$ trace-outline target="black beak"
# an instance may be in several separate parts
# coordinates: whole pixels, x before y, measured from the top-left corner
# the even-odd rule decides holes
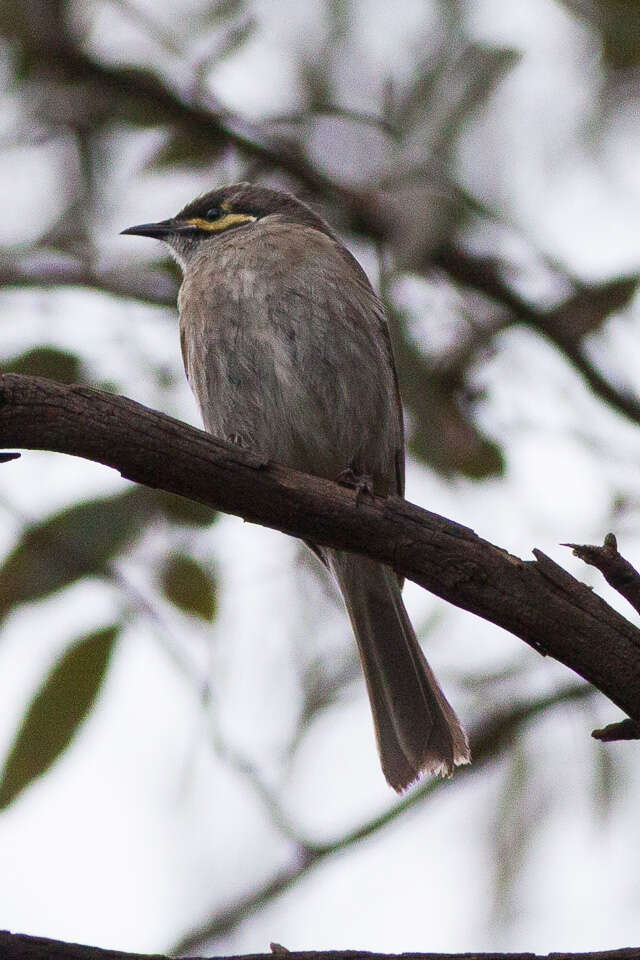
[[[128,235],[135,235],[160,239],[162,240],[171,234],[178,232],[179,228],[173,218],[159,222],[142,224],[130,227],[122,231],[121,234]]]

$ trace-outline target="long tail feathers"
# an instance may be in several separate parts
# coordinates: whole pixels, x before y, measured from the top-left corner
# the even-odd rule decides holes
[[[371,705],[382,768],[387,781],[398,792],[404,791],[425,772],[452,775],[453,767],[470,762],[469,746],[465,733],[433,674],[419,645],[402,600],[400,586],[393,570],[370,559],[327,550],[326,558],[339,584],[358,644]]]

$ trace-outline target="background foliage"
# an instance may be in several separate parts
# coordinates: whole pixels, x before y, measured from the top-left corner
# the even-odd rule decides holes
[[[2,369],[101,386],[198,422],[180,367],[175,319],[176,271],[159,246],[117,236],[129,224],[168,216],[199,191],[244,178],[289,188],[324,212],[366,268],[389,309],[412,455],[407,495],[519,553],[567,540],[597,541],[612,527],[631,558],[638,540],[637,129],[640,16],[634,2],[402,0],[399,4],[338,0],[307,4],[197,0],[6,0],[0,9],[2,108],[0,118]],[[473,733],[475,765],[450,783],[429,782],[395,803],[380,781],[353,643],[330,585],[295,545],[178,499],[134,487],[90,465],[35,453],[1,468],[0,600],[4,759],[0,790],[4,835],[6,927],[133,949],[162,949],[191,929],[183,949],[264,949],[270,937],[293,947],[349,946],[382,949],[610,948],[637,929],[637,779],[628,765],[634,747],[596,747],[588,729],[613,713],[589,688],[488,627],[407,586],[407,601],[446,686]],[[102,893],[85,902],[87,877]]]

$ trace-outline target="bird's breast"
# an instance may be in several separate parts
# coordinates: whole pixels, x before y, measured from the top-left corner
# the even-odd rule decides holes
[[[398,414],[392,367],[376,339],[372,321],[353,289],[313,251],[296,248],[291,256],[268,236],[260,249],[221,249],[216,257],[187,271],[179,299],[183,353],[189,380],[201,409],[206,428],[219,437],[239,436],[242,442],[275,460],[309,472],[334,477],[353,462],[361,462],[363,472],[389,472],[398,445]],[[380,443],[380,429],[388,435],[389,442]]]

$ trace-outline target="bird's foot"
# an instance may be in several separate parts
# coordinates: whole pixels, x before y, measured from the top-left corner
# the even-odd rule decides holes
[[[227,442],[232,443],[243,451],[243,460],[254,468],[263,469],[269,465],[270,459],[261,454],[261,452],[251,445],[243,435],[234,432],[226,436]]]
[[[366,495],[372,499],[374,496],[373,479],[370,475],[362,474],[356,474],[352,467],[348,467],[339,474],[336,479],[339,484],[355,489],[356,493],[356,503],[359,504],[362,497]]]

